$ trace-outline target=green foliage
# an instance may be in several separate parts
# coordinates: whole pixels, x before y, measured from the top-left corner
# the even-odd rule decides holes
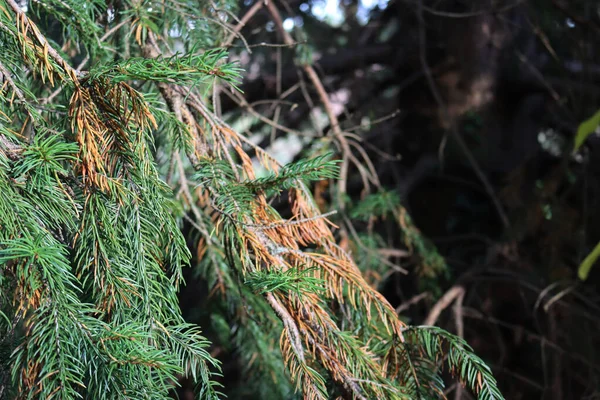
[[[397,192],[381,190],[376,193],[371,194],[367,196],[351,209],[350,216],[354,219],[365,221],[375,217],[384,217],[389,214],[390,214],[398,208],[400,204],[400,197]]]
[[[32,185],[37,186],[42,186],[50,182],[38,182],[37,179],[46,179],[57,174],[65,177],[68,172],[64,165],[65,161],[75,161],[78,149],[76,145],[72,143],[60,142],[60,134],[48,135],[38,134],[34,139],[32,145],[26,147],[22,154],[23,157],[15,167],[13,171],[16,177],[26,180],[28,174]]]
[[[156,118],[157,126],[156,132],[162,132],[162,135],[158,135],[155,139],[157,147],[161,147],[167,150],[182,151],[187,154],[193,151],[192,144],[192,137],[189,128],[172,113],[164,109],[162,100],[153,93],[145,94],[145,99],[153,116]]]
[[[325,287],[325,282],[321,279],[311,276],[312,270],[310,269],[299,270],[295,269],[290,269],[286,271],[274,271],[268,272],[260,271],[250,274],[245,282],[252,290],[260,294],[277,291],[285,293],[294,293],[297,297],[301,299],[304,293],[312,293],[323,294]]]
[[[129,17],[134,23],[133,27],[135,32],[136,40],[146,41],[148,31],[160,35],[167,31],[175,43],[183,45],[186,52],[190,52],[193,48],[217,48],[225,36],[230,32],[224,28],[223,22],[229,18],[233,18],[238,7],[238,3],[227,0],[217,0],[210,3],[203,3],[200,7],[198,2],[194,0],[179,0],[175,2],[160,0],[127,0],[121,12],[123,17]]]
[[[581,263],[578,269],[578,277],[583,281],[587,280],[588,275],[594,264],[600,256],[600,241],[594,248],[586,257]]]
[[[21,157],[10,171],[5,158],[1,172],[0,223],[3,227],[0,245],[0,263],[3,267],[3,283],[16,282],[21,288],[16,300],[23,303],[18,306],[27,316],[27,339],[18,346],[12,356],[12,377],[15,382],[24,382],[25,365],[36,365],[34,379],[42,398],[52,398],[60,386],[63,398],[79,398],[83,387],[95,398],[113,398],[127,386],[127,398],[151,398],[167,393],[178,374],[190,374],[202,384],[201,391],[214,399],[217,395],[207,364],[219,366],[206,351],[207,343],[196,328],[185,324],[181,318],[174,289],[182,266],[190,256],[174,220],[170,216],[170,206],[163,184],[154,178],[133,175],[132,185],[122,192],[128,200],[123,206],[101,193],[91,194],[85,199],[66,193],[67,182],[60,182],[67,175],[66,164],[76,161],[73,145],[61,142],[58,136],[39,137],[21,152]],[[78,228],[75,251],[71,253],[61,241],[64,236],[71,237]],[[168,278],[159,260],[168,260],[172,273]],[[69,258],[72,254],[78,278],[73,274]],[[81,354],[90,354],[90,359],[81,358]],[[143,192],[136,192],[138,187],[146,187]],[[132,376],[138,383],[132,386]]]
[[[135,94],[117,83],[106,83],[108,75],[87,77],[87,84],[93,94],[85,108],[87,120],[73,122],[64,116],[69,104],[54,104],[38,109],[36,98],[44,96],[44,81],[58,78],[64,81],[65,90],[85,90],[75,80],[66,63],[47,51],[48,45],[35,32],[28,38],[14,24],[19,14],[10,14],[12,4],[5,3],[0,21],[2,29],[0,40],[7,49],[0,57],[0,61],[9,83],[1,93],[3,125],[0,130],[0,280],[3,292],[0,303],[2,318],[0,348],[11,357],[2,359],[2,372],[9,362],[11,373],[11,385],[1,389],[24,398],[167,398],[180,375],[188,375],[198,383],[198,392],[204,399],[221,397],[213,378],[220,365],[206,350],[209,344],[196,327],[183,321],[176,294],[183,268],[191,256],[172,212],[175,208],[171,190],[158,176],[150,152],[152,138],[147,128],[152,120],[128,119],[146,107]],[[68,2],[46,2],[34,11],[42,18],[43,12],[61,21],[66,34],[92,49],[98,42],[97,3]],[[101,153],[93,156],[104,163],[103,176],[107,183],[106,190],[92,185],[81,168],[92,142],[81,143],[77,135],[90,134],[89,121],[95,121]],[[39,74],[37,80],[24,68],[28,64]],[[185,64],[172,58],[169,65],[176,69]],[[112,103],[114,93],[124,97]],[[221,53],[213,52],[215,63]]]
[[[201,160],[198,165],[198,170],[194,176],[194,180],[197,182],[199,187],[206,188],[212,192],[212,199],[215,209],[227,215],[232,215],[237,214],[242,218],[252,213],[252,206],[254,199],[254,195],[246,186],[236,182],[234,170],[226,161],[220,160],[215,161],[207,160]]]
[[[179,85],[189,85],[193,86],[212,78],[220,78],[237,88],[240,81],[242,70],[233,63],[222,63],[228,56],[227,52],[218,49],[207,51],[199,55],[190,52],[184,56],[176,55],[165,59],[161,58],[151,59],[138,57],[130,58],[120,62],[96,67],[89,71],[89,77],[94,80],[102,78],[108,78],[114,83],[130,80],[141,80],[157,82],[175,83]]]
[[[580,124],[575,135],[574,147],[573,151],[576,152],[583,144],[587,138],[597,130],[600,125],[600,110],[595,113],[595,114],[585,121]],[[594,264],[600,255],[600,241],[591,252],[587,255],[578,268],[578,276],[582,281],[586,280],[589,273]]]
[[[464,340],[447,332],[440,328],[427,326],[410,327],[406,332],[407,341],[412,344],[416,344],[420,350],[431,360],[437,360],[440,354],[444,354],[449,369],[455,375],[468,387],[474,391],[480,400],[503,399],[490,369],[473,351]],[[419,360],[416,367],[414,361],[412,371],[418,392],[425,382],[425,390],[439,392],[443,387],[442,381],[438,379],[432,379],[431,372],[434,368],[434,363],[423,368]],[[425,379],[418,379],[425,374]]]
[[[573,151],[576,152],[590,135],[596,131],[600,125],[600,109],[595,114],[588,119],[582,122],[578,127],[577,132],[575,136],[574,145]]]
[[[102,0],[94,0],[83,2],[76,0],[51,0],[47,1],[34,1],[28,2],[28,6],[31,12],[40,20],[55,18],[59,23],[62,30],[62,38],[65,42],[68,39],[88,46],[87,50],[92,51],[97,50],[101,30],[96,20],[106,9],[106,2]]]
[[[198,187],[206,188],[213,195],[212,199],[215,209],[227,215],[237,214],[241,217],[252,214],[256,194],[263,193],[269,196],[291,188],[298,184],[299,180],[313,181],[334,177],[337,173],[338,169],[335,161],[326,161],[327,155],[308,160],[304,160],[286,165],[277,173],[271,173],[261,178],[244,180],[240,182],[236,180],[236,172],[226,160],[200,160],[197,166],[197,171],[194,176],[194,180],[198,183]]]
[[[329,154],[325,154],[309,160],[303,160],[285,165],[278,173],[270,173],[266,176],[252,180],[243,181],[244,185],[254,192],[272,192],[279,193],[284,190],[288,190],[298,184],[298,180],[316,181],[336,178],[339,173],[338,160],[326,161],[332,156]]]
[[[385,243],[383,239],[379,234],[373,233],[374,234],[358,233],[356,239],[357,244],[355,252],[355,259],[362,272],[374,271],[380,274],[385,273],[389,266],[381,262],[381,257],[378,253],[378,250],[385,247]]]

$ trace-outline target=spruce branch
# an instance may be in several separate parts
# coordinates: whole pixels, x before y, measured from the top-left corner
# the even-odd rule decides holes
[[[326,154],[309,160],[288,164],[281,168],[276,174],[272,172],[269,175],[259,178],[242,182],[243,185],[249,188],[253,191],[263,191],[276,190],[277,193],[284,190],[288,190],[295,186],[300,179],[308,181],[315,181],[327,179],[332,179],[337,177],[339,170],[337,166],[338,161],[326,161],[330,155]]]
[[[128,84],[74,71],[14,1],[7,1],[11,13],[3,7],[0,20],[3,38],[13,48],[7,57],[1,56],[4,76],[17,100],[15,105],[28,107],[26,100],[37,102],[36,96],[20,87],[21,65],[30,65],[42,80],[55,84],[56,77],[72,92],[67,119],[50,106],[43,108],[44,117],[34,120],[36,135],[31,139],[2,127],[0,141],[0,282],[6,286],[5,275],[13,287],[14,303],[24,329],[12,357],[13,383],[22,397],[75,398],[91,396],[99,399],[126,396],[130,398],[165,398],[179,375],[185,372],[196,378],[202,392],[219,398],[210,370],[219,368],[205,348],[209,343],[195,330],[184,324],[176,297],[176,289],[181,279],[181,267],[189,261],[189,253],[174,216],[168,188],[159,180],[151,151],[150,129],[156,128],[156,122],[143,97]],[[62,13],[82,4],[64,0],[45,3]],[[13,106],[12,100],[1,97],[2,102]],[[20,122],[16,119],[6,121],[10,125]],[[55,122],[60,128],[48,129]]]
[[[429,326],[418,326],[409,328],[405,331],[408,339],[408,343],[414,343],[425,353],[430,360],[437,360],[440,354],[446,354],[446,362],[450,370],[454,375],[458,376],[462,383],[475,392],[480,400],[504,399],[497,386],[497,383],[491,372],[490,368],[478,357],[474,353],[472,349],[462,338],[452,335],[440,328]],[[431,374],[431,368],[423,368],[426,373]],[[430,380],[426,383],[436,382]]]
[[[129,80],[140,80],[195,86],[208,79],[216,77],[222,79],[237,88],[239,82],[241,69],[234,63],[222,63],[227,57],[227,53],[222,50],[209,50],[200,55],[196,55],[192,52],[186,55],[176,55],[166,58],[159,56],[153,59],[145,58],[130,58],[120,63],[112,63],[108,65],[95,67],[88,72],[91,79],[107,78],[117,83]]]

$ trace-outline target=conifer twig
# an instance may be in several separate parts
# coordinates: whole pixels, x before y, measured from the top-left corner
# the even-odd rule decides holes
[[[284,220],[277,222],[265,225],[251,224],[246,224],[246,226],[254,227],[262,230],[267,229],[273,229],[278,227],[287,226],[291,226],[298,225],[324,218],[328,218],[328,217],[336,214],[338,210],[333,210],[323,214],[316,215],[312,217],[305,218],[294,220]]]
[[[79,75],[70,65],[67,61],[63,59],[60,55],[50,44],[47,40],[40,32],[33,22],[31,22],[24,12],[14,0],[5,0],[6,2],[22,21],[33,33],[41,46],[48,52],[48,55],[52,57],[57,64],[63,68],[68,75],[74,79]]]
[[[130,18],[126,18],[118,24],[105,33],[99,40],[100,44],[104,41],[125,24],[130,22]],[[46,104],[50,103],[53,99],[61,93],[64,87],[60,86],[50,94],[50,95],[40,101],[42,104]],[[77,66],[75,69],[76,71],[81,72],[82,68],[89,62],[90,58],[89,53]]]

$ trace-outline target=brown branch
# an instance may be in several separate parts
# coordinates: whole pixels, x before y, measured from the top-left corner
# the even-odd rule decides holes
[[[589,360],[583,356],[572,351],[564,348],[559,344],[550,340],[545,336],[523,328],[523,326],[503,321],[471,308],[464,308],[464,316],[467,318],[482,320],[516,332],[525,336],[526,340],[535,340],[539,342],[540,346],[547,347],[570,359],[576,360],[592,370],[600,373],[600,366],[595,361]]]
[[[257,118],[264,123],[272,127],[280,130],[284,132],[300,136],[304,136],[302,132],[292,129],[280,124],[273,120],[266,117],[254,109],[240,94],[235,92],[231,93],[227,91],[223,91],[226,95],[234,101],[241,107]]]
[[[190,219],[190,221],[194,227],[203,234],[205,238],[209,243],[213,243],[214,239],[207,228],[204,224],[201,212],[195,203],[187,181],[186,174],[180,154],[178,152],[174,152],[173,157],[174,162],[177,166],[179,177],[180,189],[183,193],[189,206],[196,219],[196,223]]]
[[[455,300],[461,303],[465,293],[465,289],[460,286],[455,286],[450,288],[434,306],[428,315],[423,325],[435,325],[442,311],[448,307]]]
[[[15,161],[19,159],[22,148],[19,146],[13,143],[4,135],[0,133],[0,151],[4,153],[10,160]]]
[[[265,297],[267,301],[280,318],[284,324],[287,330],[291,346],[301,362],[305,362],[304,350],[302,344],[300,337],[301,337],[297,326],[293,319],[286,309],[279,303],[272,293],[267,293]]]
[[[342,283],[346,283],[351,286],[351,293],[361,292],[361,296],[352,297],[351,302],[362,303],[370,316],[371,304],[375,305],[389,333],[393,333],[402,341],[401,323],[389,304],[381,294],[367,285],[355,264],[340,250],[330,237],[331,233],[321,221],[322,216],[316,208],[306,205],[295,215],[304,222],[311,222],[316,226],[307,236],[315,237],[314,242],[323,246],[330,255],[305,254],[294,242],[302,243],[303,238],[297,237],[290,242],[286,239],[277,239],[269,232],[260,227],[255,228],[245,223],[244,234],[252,247],[251,250],[258,261],[244,266],[245,270],[261,268],[262,263],[269,263],[279,268],[285,269],[304,261],[306,265],[313,265],[323,270],[323,274],[337,280],[332,284],[331,294],[341,299],[345,295],[341,288]],[[207,107],[196,94],[185,88],[167,84],[158,84],[159,89],[169,108],[179,120],[194,127],[193,135],[196,142],[203,141],[201,127],[195,128],[197,123],[195,118],[203,118],[213,131],[214,145],[223,147],[222,155],[218,148],[211,150],[233,163],[224,144],[231,143],[240,154],[238,143],[243,141],[242,136],[233,130]],[[299,321],[311,320],[322,321],[327,316],[315,301],[304,302],[305,312],[299,314],[271,292],[264,296],[271,307],[284,324],[287,340],[284,341],[303,363],[305,358],[305,350],[302,339],[310,340],[313,336],[300,330]],[[336,139],[347,146],[346,157],[351,154],[348,143],[340,128],[322,84],[311,67],[306,67],[313,72],[312,78],[314,86],[320,88],[321,99],[332,116],[331,123]],[[354,393],[356,397],[363,398],[362,391],[355,381],[351,373],[341,374],[332,370],[342,380],[345,387]],[[146,57],[158,57],[160,50],[151,34],[142,49]],[[325,355],[329,352],[344,351],[335,349],[328,344],[320,344]],[[310,194],[302,184],[297,190],[310,198]],[[276,218],[270,221],[278,225],[280,220]],[[209,149],[198,152],[205,156]],[[352,356],[344,353],[344,361]],[[337,328],[333,325],[322,329],[332,329]],[[233,170],[237,172],[237,165],[232,165]],[[191,163],[195,164],[194,159],[189,155]],[[280,228],[287,225],[284,220]],[[231,215],[223,214],[227,217],[233,219]],[[263,217],[269,219],[268,215],[264,213]],[[326,361],[324,367],[329,368]]]
[[[490,9],[479,10],[470,12],[454,12],[442,11],[423,5],[423,10],[433,15],[449,18],[470,18],[480,16],[482,15],[497,14],[503,13],[512,9],[516,7],[525,2],[525,0],[518,0],[511,4],[507,5],[501,8],[495,9],[494,8]]]
[[[397,65],[400,61],[404,59],[404,48],[399,49],[386,44],[378,44],[368,47],[359,47],[340,49],[334,54],[324,54],[317,62],[320,70],[327,74],[334,74],[343,73],[358,68],[366,68],[371,65],[375,64],[390,65]],[[275,87],[270,85],[271,79],[269,76],[263,73],[261,76],[250,81],[246,80],[243,85],[244,94],[249,103],[265,97],[265,92],[268,96],[275,97]],[[297,66],[286,65],[282,72],[282,88],[292,87],[299,82],[303,84],[303,79],[298,77],[301,70]],[[230,110],[236,106],[232,101],[223,101],[223,112]],[[311,109],[314,104],[308,102]],[[411,52],[407,49],[406,54]],[[300,88],[305,89],[304,85]]]
[[[235,37],[243,38],[239,33],[248,22],[264,5],[263,0],[258,0],[246,13],[241,19],[237,25],[232,29],[232,32],[228,38],[223,42],[223,47],[228,47],[232,44]],[[251,50],[248,48],[248,50],[251,54]],[[246,42],[246,48],[248,46]]]
[[[186,153],[193,166],[198,166],[198,153],[202,156],[208,155],[208,148],[204,142],[202,142],[197,127],[197,123],[192,113],[188,107],[184,102],[182,96],[170,85],[166,83],[157,83],[157,86],[162,96],[165,100],[169,109],[173,112],[178,120],[186,125],[191,132],[194,143],[194,151]],[[152,34],[148,34],[147,41],[142,47],[142,51],[145,57],[150,58],[156,58],[160,56],[160,50]]]
[[[341,375],[342,379],[343,386],[348,390],[353,393],[355,398],[362,400],[368,400],[362,393],[362,391],[356,383],[355,378],[339,370],[336,372]],[[308,339],[311,344],[316,347],[316,348],[323,359],[327,359],[330,364],[332,360],[330,354],[327,353],[326,349],[324,349],[322,344],[315,342],[313,338],[309,336]],[[335,362],[339,364],[339,360],[335,359]]]
[[[11,76],[11,74],[9,70],[0,62],[0,73],[4,78],[5,81],[8,82],[14,93],[22,103],[26,103],[26,100],[22,92],[15,83]]]

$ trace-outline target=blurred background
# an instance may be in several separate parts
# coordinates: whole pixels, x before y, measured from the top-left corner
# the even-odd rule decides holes
[[[434,323],[465,338],[492,368],[506,399],[600,399],[600,300],[598,290],[600,270],[589,257],[590,275],[578,277],[578,269],[600,240],[600,139],[598,126],[600,103],[600,2],[589,0],[284,0],[276,3],[278,14],[263,3],[245,0],[228,20],[228,49],[245,70],[241,94],[216,87],[213,107],[233,126],[285,163],[330,151],[345,155],[348,167],[340,182],[321,182],[314,187],[316,199],[324,211],[335,210],[336,233],[343,247],[352,252],[369,282],[383,293],[406,321],[414,325]],[[191,272],[181,296],[187,317],[209,327],[196,295],[203,281]],[[243,385],[240,363],[234,350],[217,347],[212,351],[224,361],[225,388]],[[311,65],[330,101],[325,107],[307,66]],[[330,126],[328,112],[336,115],[344,140],[331,140],[338,126]],[[472,398],[468,393],[457,390],[450,398]]]

